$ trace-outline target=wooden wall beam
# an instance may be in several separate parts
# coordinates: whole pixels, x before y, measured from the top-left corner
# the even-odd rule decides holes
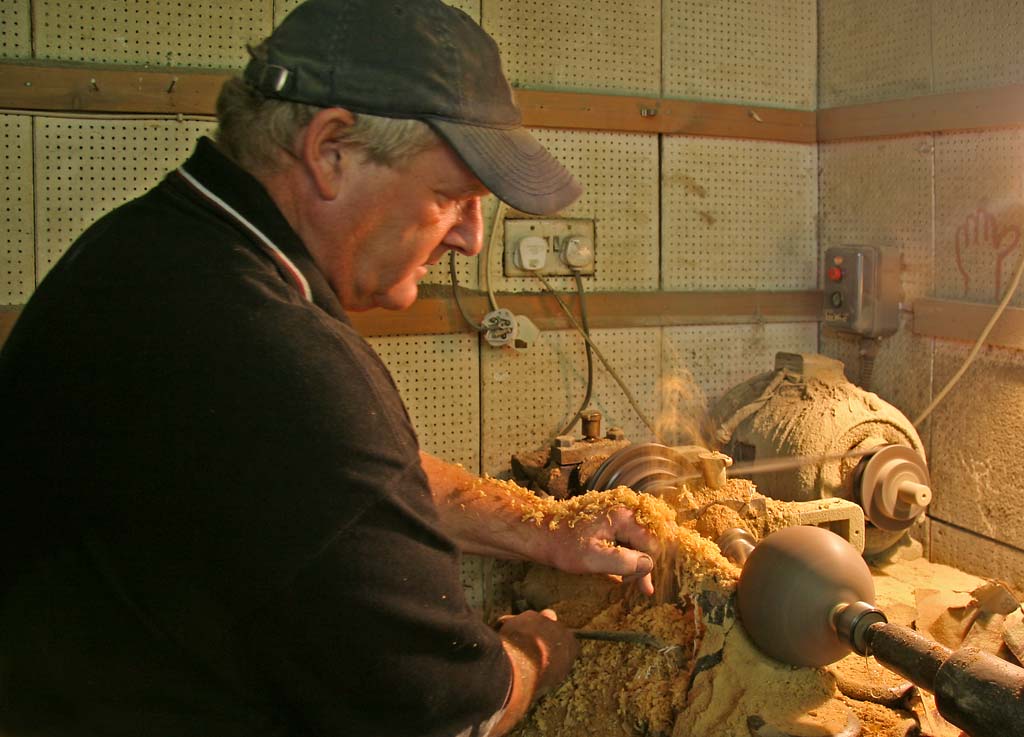
[[[823,298],[819,290],[786,292],[615,292],[586,294],[586,305],[591,328],[632,328],[706,324],[734,324],[764,322],[805,322],[818,320]],[[357,329],[365,335],[392,335],[471,332],[470,328],[460,314],[453,300],[445,295],[420,298],[409,310],[401,312],[376,311],[350,316]],[[543,330],[572,329],[572,325],[551,294],[498,294],[499,306],[527,317]],[[486,294],[464,291],[462,302],[471,317],[479,321],[490,309]],[[562,297],[579,320],[577,296],[573,293],[564,293]]]
[[[699,135],[815,143],[816,135],[814,112],[653,98],[523,90],[513,91],[523,111],[525,125],[536,127]],[[0,62],[0,108],[61,112],[213,115],[219,87],[230,74],[218,72],[130,70],[123,67],[77,66]]]
[[[2,346],[9,335],[20,312],[18,308],[0,308],[0,346]]]
[[[1024,125],[1024,84],[973,90],[811,111],[643,97],[526,90],[514,90],[528,126],[573,129],[695,135],[809,143]],[[135,70],[123,67],[46,64],[0,61],[0,108],[21,110],[124,114],[173,114],[212,115],[218,90],[229,74],[225,72]]]
[[[822,291],[810,290],[787,292],[632,292],[592,293],[586,295],[589,325],[593,328],[630,328],[701,324],[731,324],[817,321],[822,301]],[[362,335],[385,336],[472,332],[450,296],[439,294],[445,288],[427,284],[423,289],[432,293],[417,300],[411,308],[400,312],[383,310],[350,314],[353,324]],[[498,294],[499,306],[527,316],[542,330],[572,329],[572,325],[550,294]],[[463,304],[474,319],[480,320],[490,309],[486,294],[460,289]],[[16,307],[0,308],[0,346],[4,342],[21,310]],[[575,293],[564,293],[562,297],[578,319],[578,302]]]
[[[527,125],[539,127],[694,135],[771,140],[810,144],[816,141],[815,112],[763,107],[655,98],[521,90],[514,90],[515,97],[522,110]]]
[[[210,115],[214,113],[216,97],[223,82],[230,75],[223,73],[206,73],[193,71],[171,72],[127,69],[122,67],[76,66],[0,63],[0,108],[27,110],[96,113],[179,114]]]
[[[995,305],[927,298],[914,301],[913,330],[916,334],[948,340],[975,342],[996,309]],[[986,344],[1024,350],[1024,308],[1007,307],[987,339]]]
[[[1024,126],[1024,84],[1003,87],[932,95],[882,102],[818,110],[817,116],[818,141],[830,142],[856,138],[886,137],[961,130]]]

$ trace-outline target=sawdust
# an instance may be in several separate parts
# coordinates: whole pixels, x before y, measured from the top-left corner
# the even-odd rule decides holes
[[[711,625],[708,634],[711,640],[721,640],[720,663],[697,676],[688,695],[688,704],[676,724],[674,734],[708,737],[727,737],[750,734],[750,726],[768,725],[787,735],[832,734],[822,728],[838,726],[837,734],[847,722],[848,714],[834,706],[835,683],[825,671],[807,668],[794,668],[769,659],[756,649],[740,626],[734,622],[727,622],[723,626]]]
[[[579,629],[622,598],[622,584],[612,577],[596,575],[567,575],[557,570],[535,565],[529,571],[524,579],[516,585],[516,592],[529,608],[538,609],[555,608],[560,622],[570,627]]]
[[[648,632],[672,646],[667,653],[645,646],[583,641],[581,655],[568,679],[561,687],[541,700],[515,732],[520,737],[576,737],[584,733],[596,737],[665,737],[694,734],[717,737],[748,733],[748,718],[790,729],[790,735],[823,723],[845,724],[848,712],[830,701],[835,691],[834,679],[823,670],[793,668],[767,659],[755,649],[736,622],[731,602],[740,570],[723,558],[717,546],[697,530],[695,519],[677,523],[678,512],[667,501],[621,488],[561,501],[539,499],[523,509],[525,519],[550,526],[574,526],[620,505],[636,510],[637,520],[661,539],[663,551],[657,560],[654,575],[657,596],[650,602],[628,587],[597,577],[580,578],[541,569],[532,571],[519,590],[531,606],[551,606],[567,625],[592,629]],[[728,506],[707,504],[708,496],[683,489],[673,500],[683,510],[720,507],[725,510],[713,525],[717,528],[735,521]],[[725,491],[741,505],[752,499],[750,482],[734,481]],[[511,487],[508,492],[526,506],[527,500]]]
[[[503,502],[507,507],[520,513],[522,521],[528,521],[555,530],[564,525],[573,528],[579,523],[596,519],[617,507],[625,507],[633,510],[636,521],[659,538],[670,534],[676,515],[673,509],[652,496],[638,493],[624,486],[608,491],[592,491],[582,495],[562,500],[540,496],[512,481],[485,476],[473,480],[467,488],[458,490],[457,494],[463,497],[504,495]]]
[[[591,629],[622,629],[651,633],[670,646],[666,651],[634,644],[582,641],[580,657],[569,678],[555,691],[543,699],[515,733],[524,737],[574,737],[585,734],[594,737],[622,737],[634,735],[670,735],[678,714],[685,705],[688,668],[692,665],[695,618],[671,604],[631,609],[621,600],[595,617],[587,627]]]
[[[865,657],[853,653],[826,667],[836,678],[838,688],[845,696],[858,701],[867,701],[885,706],[896,706],[902,702],[911,686],[907,680],[879,664],[874,657]]]
[[[735,479],[719,491],[682,487],[660,499],[622,487],[564,500],[541,498],[511,482],[499,482],[522,519],[556,530],[573,529],[620,506],[634,510],[637,520],[661,541],[663,550],[653,572],[657,596],[648,599],[613,577],[569,575],[541,567],[532,568],[517,590],[529,608],[555,608],[561,622],[573,628],[646,632],[671,645],[665,652],[646,645],[581,640],[581,654],[566,682],[540,700],[512,734],[516,737],[725,737],[778,734],[802,737],[843,733],[859,722],[861,737],[910,737],[919,722],[922,736],[946,737],[929,695],[919,693],[915,714],[899,708],[900,677],[855,655],[828,669],[792,667],[767,658],[753,645],[736,619],[733,604],[739,572],[709,539],[739,522],[759,536],[786,525],[786,504],[757,505],[759,496],[749,482]],[[891,608],[895,621],[914,617],[913,589],[943,576],[943,587],[974,590],[979,580],[955,570],[918,560],[895,563],[874,572],[881,589],[879,604]]]
[[[715,544],[698,533],[690,526],[678,524],[677,511],[665,500],[621,486],[608,491],[591,491],[579,496],[561,500],[537,495],[512,481],[486,477],[473,481],[469,488],[458,491],[463,496],[504,494],[503,504],[520,514],[520,519],[552,530],[575,529],[584,523],[596,520],[617,508],[631,509],[635,520],[661,543],[661,553],[655,559],[654,578],[662,584],[655,587],[659,592],[659,602],[676,601],[681,594],[710,590],[734,590],[739,570],[723,557]]]
[[[851,709],[861,723],[863,737],[908,737],[919,734],[917,721],[911,712],[903,710],[896,710],[877,704],[853,699],[840,695],[839,700]]]
[[[884,608],[891,603],[905,604],[916,608],[917,603],[914,591],[921,589],[940,589],[952,592],[971,592],[985,583],[984,579],[945,565],[930,562],[921,558],[916,560],[885,563],[877,563],[871,567],[875,584],[876,600],[879,606]]]

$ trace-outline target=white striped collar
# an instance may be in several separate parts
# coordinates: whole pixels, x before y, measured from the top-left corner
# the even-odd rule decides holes
[[[207,200],[228,215],[254,236],[263,247],[266,253],[273,258],[282,269],[291,279],[295,286],[307,301],[313,302],[312,292],[307,279],[289,257],[258,228],[236,210],[207,188],[181,166],[176,171],[194,189]]]

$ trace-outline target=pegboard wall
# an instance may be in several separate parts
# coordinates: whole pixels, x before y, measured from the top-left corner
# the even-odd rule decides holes
[[[935,93],[1024,83],[1024,56],[1020,53],[1021,41],[1024,36],[1024,4],[1017,0],[987,0],[983,2],[966,2],[962,0],[932,0],[934,27]]]
[[[859,244],[898,247],[901,259],[901,284],[905,303],[929,295],[932,289],[934,262],[932,235],[932,193],[934,141],[931,135],[827,144],[819,147],[819,235],[822,252],[833,245]]]
[[[742,325],[688,326],[665,328],[663,332],[662,407],[663,436],[667,442],[711,442],[708,438],[687,435],[699,426],[704,412],[729,389],[758,374],[773,370],[776,352],[816,353],[818,348],[817,323],[781,323]]]
[[[658,284],[658,136],[649,134],[612,133],[543,129],[534,129],[533,134],[573,173],[584,188],[582,198],[561,213],[558,217],[595,219],[596,232],[596,275],[583,278],[588,291],[628,290],[633,291],[655,290]],[[490,266],[493,288],[513,292],[540,291],[544,288],[535,277],[505,278],[502,271],[503,229],[499,224],[499,238],[487,261],[480,260],[480,269]],[[557,289],[575,289],[574,281],[567,277],[547,279]]]
[[[1024,169],[1020,166],[1024,159],[1024,129],[941,135],[935,137],[935,297],[994,303],[1001,298],[1024,250]],[[1010,302],[1011,306],[1024,306],[1024,292],[1019,291]]]
[[[156,184],[190,154],[198,137],[212,131],[213,123],[166,120],[139,120],[69,119],[40,117],[35,119],[36,219],[36,277],[38,282],[81,233],[100,216],[117,206],[143,193]]]
[[[924,95],[1024,83],[1024,60],[1019,52],[1020,39],[1024,36],[1024,3],[1011,0],[819,0],[819,107],[825,108]]]
[[[464,554],[462,558],[461,569],[464,593],[470,607],[475,610],[489,623],[494,623],[499,616],[513,613],[513,604],[519,597],[514,593],[513,585],[522,580],[527,571],[527,564],[518,561],[500,560],[489,557]]]
[[[158,66],[224,69],[240,69],[248,59],[244,44],[258,41],[270,34],[272,24],[272,0],[230,0],[214,3],[203,0],[176,0],[172,3],[161,0],[94,0],[70,3],[65,0],[32,0],[36,52],[37,58],[78,62],[124,64],[146,64]]]
[[[1020,459],[1024,453],[1024,362],[1019,351],[986,347],[936,411],[932,421],[935,426],[947,428],[946,432],[934,432],[930,465],[933,485],[936,491],[932,509],[934,516],[968,530],[1024,548],[1024,520],[1020,513]],[[939,340],[936,346],[935,367],[936,386],[943,386],[964,361],[971,345]]]
[[[728,2],[664,2],[664,96],[675,98],[693,98],[729,102],[762,104],[810,110],[815,108],[817,39],[816,0],[732,0]]]
[[[368,339],[371,345],[391,372],[418,434],[421,446],[425,451],[450,462],[461,464],[471,471],[476,471],[479,461],[479,377],[478,340],[476,334],[456,334],[375,338]]]
[[[827,144],[819,148],[820,188],[820,245],[822,252],[831,246],[850,244],[880,245],[898,248],[901,262],[901,302],[911,306],[915,300],[932,295],[935,266],[933,219],[934,144],[931,135]],[[931,397],[932,339],[912,333],[912,317],[904,312],[898,333],[881,341],[867,388],[909,416],[914,416],[925,408]],[[861,385],[860,339],[823,329],[820,340],[821,352],[844,362],[849,380]]]
[[[931,8],[929,3],[918,0],[819,0],[819,42],[818,46],[819,82],[819,108],[826,108],[928,94],[932,89]]]
[[[35,287],[33,226],[34,196],[32,184],[32,119],[26,116],[0,115],[0,142],[3,152],[0,168],[0,211],[5,227],[0,234],[0,253],[4,254],[3,267],[0,271],[0,305],[16,305],[26,302]]]
[[[30,10],[30,0],[0,0],[0,59],[29,59],[32,54]]]
[[[585,394],[586,382],[586,360],[583,339],[574,331],[545,331],[528,351],[482,348],[481,377],[484,438],[483,472],[507,477],[511,454],[534,449],[546,444],[576,412]],[[654,422],[657,412],[657,382],[661,361],[660,329],[608,329],[592,331],[592,338],[633,395],[644,413]],[[629,440],[640,441],[651,439],[651,433],[637,416],[621,389],[595,355],[594,360],[594,389],[590,406],[602,412],[604,429],[610,426],[623,427]]]
[[[559,2],[540,0],[482,0],[483,27],[498,41],[508,79],[513,87],[656,96],[660,93],[660,0],[566,0]]]
[[[666,136],[663,141],[662,190],[662,286],[669,290],[792,290],[815,288],[817,281],[817,194],[816,147],[794,144],[677,136]]]

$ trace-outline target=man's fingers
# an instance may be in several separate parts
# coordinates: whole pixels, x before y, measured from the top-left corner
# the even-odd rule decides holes
[[[640,577],[623,576],[623,581],[628,583],[635,582],[639,589],[647,596],[652,596],[654,593],[654,589],[652,575],[649,573]]]
[[[617,507],[609,512],[609,519],[616,542],[634,549],[654,555],[659,554],[661,546],[657,538],[648,530],[635,521],[632,511],[624,507]]]
[[[650,555],[630,548],[615,546],[611,547],[603,546],[595,546],[590,549],[585,557],[586,566],[592,571],[622,576],[625,579],[649,579],[654,567],[654,561]]]
[[[499,629],[504,625],[510,621],[522,617],[528,619],[534,615],[539,615],[551,621],[558,621],[557,613],[553,609],[547,608],[539,611],[529,610],[516,615],[508,614],[500,616],[496,621],[496,628]]]

